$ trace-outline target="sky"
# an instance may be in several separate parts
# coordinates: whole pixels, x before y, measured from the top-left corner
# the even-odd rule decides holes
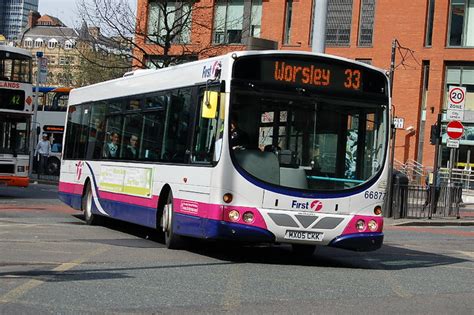
[[[80,27],[81,23],[80,19],[76,5],[76,0],[39,0],[39,13],[42,15],[47,14],[58,18],[65,24],[70,27]],[[128,0],[131,6],[136,7],[136,0]]]

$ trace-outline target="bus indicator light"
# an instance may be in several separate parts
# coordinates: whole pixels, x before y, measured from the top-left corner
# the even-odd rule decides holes
[[[381,206],[376,206],[374,209],[374,214],[376,215],[380,215],[382,214],[382,210]]]
[[[361,219],[356,222],[356,227],[357,231],[362,232],[366,229],[365,221]]]
[[[368,224],[368,227],[371,232],[373,232],[377,231],[378,227],[378,225],[376,221],[374,220],[370,220]]]
[[[252,212],[247,212],[245,213],[244,213],[243,217],[243,221],[246,223],[252,223],[254,220],[254,216]]]
[[[231,203],[233,199],[233,195],[231,193],[227,193],[223,195],[223,201],[226,203]]]

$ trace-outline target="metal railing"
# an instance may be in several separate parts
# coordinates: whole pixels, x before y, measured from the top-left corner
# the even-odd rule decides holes
[[[439,187],[435,187],[418,185],[400,185],[395,183],[393,187],[392,210],[393,217],[396,219],[403,218],[431,218],[454,217],[459,218],[459,208],[462,201],[462,185],[458,184],[453,184],[449,185],[443,184]],[[433,211],[431,205],[432,201],[436,203]]]

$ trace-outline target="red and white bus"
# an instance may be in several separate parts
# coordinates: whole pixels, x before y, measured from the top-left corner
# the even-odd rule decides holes
[[[0,45],[0,185],[27,187],[29,184],[29,139],[31,119],[33,110],[32,83],[32,54],[26,50],[10,46]]]
[[[222,56],[157,70],[138,71],[122,78],[72,90],[69,99],[67,123],[59,188],[60,198],[75,209],[83,210],[87,223],[94,224],[105,216],[154,228],[164,232],[167,247],[176,249],[188,237],[270,243],[290,243],[296,251],[312,252],[317,244],[355,250],[376,250],[383,242],[382,206],[386,195],[388,170],[389,114],[390,103],[388,79],[383,71],[365,64],[329,55],[284,51],[236,52]]]

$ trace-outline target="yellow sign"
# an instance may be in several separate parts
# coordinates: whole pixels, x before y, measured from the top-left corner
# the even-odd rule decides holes
[[[204,94],[202,104],[202,118],[214,119],[216,116],[218,104],[219,96],[219,92],[213,91],[205,91]]]

